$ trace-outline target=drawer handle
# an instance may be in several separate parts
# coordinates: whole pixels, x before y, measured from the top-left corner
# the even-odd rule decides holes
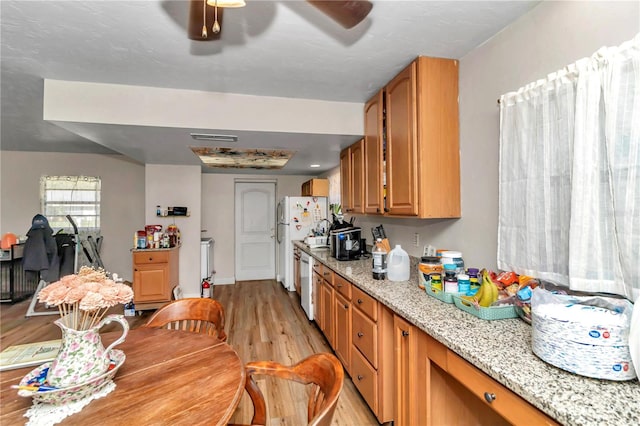
[[[485,400],[489,403],[491,403],[496,399],[496,395],[493,393],[485,392],[484,395]]]
[[[402,336],[405,337],[409,336],[409,332],[405,330],[402,331]]]
[[[379,213],[380,213],[380,208],[376,208],[376,212]]]
[[[363,380],[364,376],[360,375],[357,375],[357,379],[360,381]]]
[[[360,304],[364,303],[363,302],[363,300],[359,298],[358,300],[357,298],[357,303]]]
[[[342,288],[344,286],[341,284],[337,284],[338,289],[339,288]]]
[[[357,335],[360,339],[361,338],[365,335],[361,332],[358,332]]]
[[[326,276],[330,275],[330,272],[323,272],[323,275]]]

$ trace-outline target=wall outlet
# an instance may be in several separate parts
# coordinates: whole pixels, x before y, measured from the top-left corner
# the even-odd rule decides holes
[[[414,233],[413,243],[415,247],[419,247],[419,233]]]

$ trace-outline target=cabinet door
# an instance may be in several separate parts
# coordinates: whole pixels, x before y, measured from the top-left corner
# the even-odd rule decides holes
[[[387,191],[386,200],[389,215],[418,216],[417,152],[417,116],[416,93],[416,63],[414,62],[393,79],[386,87],[386,123],[387,127],[386,166]]]
[[[345,213],[350,213],[353,208],[352,170],[351,163],[351,147],[341,150],[340,157],[341,200],[342,212]]]
[[[334,307],[333,300],[333,287],[323,280],[321,288],[321,295],[322,301],[321,301],[323,313],[322,327],[321,328],[331,347],[335,349],[334,334],[334,318],[333,311]]]
[[[169,287],[168,264],[143,264],[134,266],[134,280],[133,284],[134,296],[134,303],[157,302],[168,301]]]
[[[394,425],[402,426],[418,424],[415,415],[418,405],[423,403],[424,394],[414,392],[417,366],[415,362],[416,358],[416,331],[413,326],[403,319],[394,314],[394,342],[395,352],[394,356],[395,372],[395,398]]]
[[[314,315],[314,320],[320,329],[324,330],[323,318],[322,291],[322,285],[323,279],[321,275],[314,271],[313,276],[313,283],[312,281],[313,289]]]
[[[365,158],[364,165],[365,186],[364,212],[367,214],[382,214],[384,208],[383,185],[383,176],[385,172],[383,168],[383,158],[384,128],[383,124],[384,120],[383,114],[384,110],[384,106],[383,89],[365,104],[365,109],[364,113],[365,117],[364,154]]]
[[[301,285],[300,264],[300,256],[297,252],[294,256],[293,264],[294,270],[294,286],[297,294],[300,296],[301,290]]]
[[[335,311],[335,352],[337,356],[341,361],[345,369],[350,372],[351,323],[351,304],[340,293],[336,292],[335,295],[335,303],[334,307]]]
[[[364,213],[365,178],[364,173],[365,168],[364,163],[364,139],[362,139],[351,146],[352,176],[352,187],[353,213]]]

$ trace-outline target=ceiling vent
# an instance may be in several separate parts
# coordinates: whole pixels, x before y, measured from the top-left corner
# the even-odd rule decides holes
[[[213,134],[195,133],[190,133],[191,137],[196,140],[208,141],[227,142],[238,142],[238,136],[234,135]]]

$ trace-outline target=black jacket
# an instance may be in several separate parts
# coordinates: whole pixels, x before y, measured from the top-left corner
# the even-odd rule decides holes
[[[30,271],[40,272],[40,278],[45,281],[50,282],[59,280],[59,260],[56,240],[53,236],[53,232],[44,216],[40,215],[36,215],[33,220],[31,229],[27,233],[27,240],[25,244],[23,256],[23,270]]]

